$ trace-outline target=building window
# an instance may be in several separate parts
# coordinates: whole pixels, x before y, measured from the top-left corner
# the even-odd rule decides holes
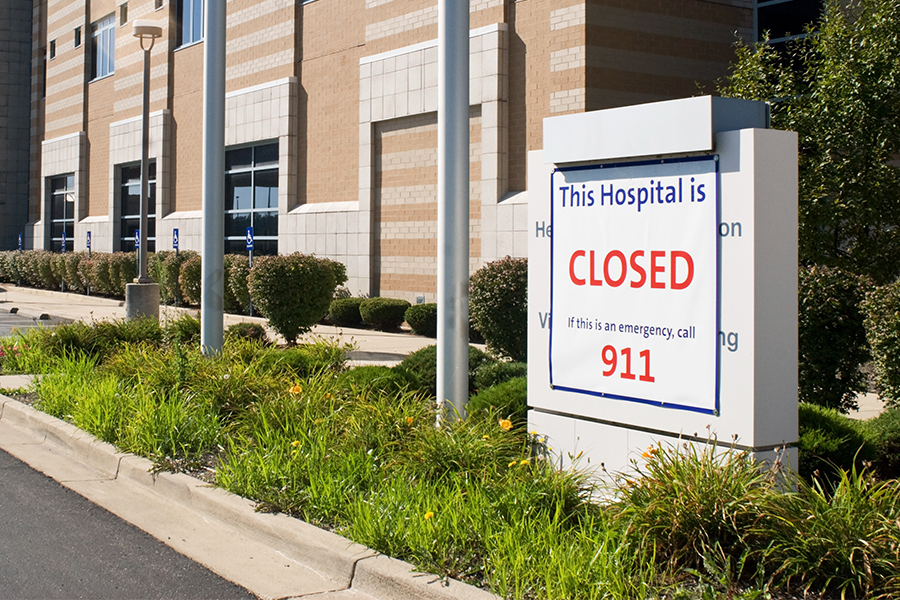
[[[77,26],[74,31],[74,47],[77,48],[81,46],[82,42],[82,30],[81,26]]]
[[[177,5],[177,45],[180,46],[191,44],[200,41],[203,36],[203,0],[178,0]]]
[[[225,198],[225,253],[246,253],[246,231],[249,226],[254,230],[254,255],[277,255],[278,231],[278,142],[226,151]]]
[[[155,0],[155,9],[158,10],[162,8],[163,6],[163,0]]]
[[[127,2],[119,5],[119,26],[124,26],[128,21],[128,6]]]
[[[74,174],[69,174],[50,178],[50,222],[51,250],[57,252],[62,251],[63,240],[65,236],[67,252],[72,250],[74,241]]]
[[[824,8],[822,0],[758,0],[757,5],[757,38],[761,39],[767,32],[770,44],[782,44],[788,41],[805,36],[805,27],[818,21]]]
[[[56,54],[56,40],[51,40],[49,46],[49,57],[51,60],[55,58]]]
[[[113,13],[92,24],[92,46],[91,79],[97,79],[114,73],[115,45],[115,18]]]
[[[119,205],[120,209],[120,239],[119,250],[128,252],[135,251],[135,232],[139,229],[140,219],[141,165],[135,165],[121,166],[121,179]],[[148,207],[147,248],[148,252],[155,252],[156,166],[155,161],[150,161],[149,166]]]

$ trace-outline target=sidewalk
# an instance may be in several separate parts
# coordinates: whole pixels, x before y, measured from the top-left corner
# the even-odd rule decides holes
[[[68,320],[99,321],[125,318],[124,301],[94,296],[35,289],[3,284],[0,288],[0,311],[7,312],[12,308],[17,308],[20,315],[38,318],[43,314]],[[389,333],[363,329],[343,328],[325,325],[316,325],[311,332],[300,340],[307,340],[317,336],[355,345],[356,349],[349,354],[351,365],[369,364],[395,365],[411,352],[436,343],[434,339],[403,333]],[[186,313],[198,316],[199,310],[192,308],[178,308],[170,306],[160,306],[160,316],[163,321]],[[224,327],[240,322],[251,322],[266,326],[266,319],[240,315],[224,314]],[[267,329],[272,339],[278,338],[271,329]]]

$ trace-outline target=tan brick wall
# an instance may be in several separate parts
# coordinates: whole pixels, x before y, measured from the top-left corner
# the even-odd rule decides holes
[[[107,214],[110,189],[109,136],[109,124],[114,121],[113,107],[115,96],[115,81],[112,76],[88,83],[87,102],[88,106],[87,115],[88,157],[87,216],[102,215]]]
[[[415,301],[417,293],[425,294],[426,303],[435,301],[437,282],[437,122],[435,112],[376,123],[374,141],[375,152],[374,265],[375,292],[381,296],[400,298]],[[475,269],[481,256],[480,248],[482,123],[480,107],[473,107],[470,112],[470,261]]]
[[[359,60],[365,50],[360,44],[364,34],[365,16],[365,0],[343,0],[331,2],[315,2],[302,7],[301,17],[303,22],[302,61],[300,65],[299,124],[299,201],[306,203],[357,201],[359,185]],[[334,27],[334,23],[341,23],[341,27]]]
[[[171,96],[172,117],[173,159],[178,168],[173,169],[170,185],[173,191],[170,203],[170,211],[185,211],[200,210],[202,206],[202,123],[203,45],[199,44],[179,50],[172,55],[172,80],[173,92]]]

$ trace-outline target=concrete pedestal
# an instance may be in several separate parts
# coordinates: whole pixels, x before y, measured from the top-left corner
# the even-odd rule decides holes
[[[125,305],[126,311],[126,320],[134,320],[142,318],[150,318],[159,319],[159,285],[156,283],[132,283],[126,285]]]

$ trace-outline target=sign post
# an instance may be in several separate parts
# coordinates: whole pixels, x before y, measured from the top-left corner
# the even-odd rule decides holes
[[[179,228],[173,228],[173,232],[172,245],[175,252],[176,258],[179,253]]]
[[[548,437],[564,466],[578,459],[580,467],[623,472],[652,445],[715,441],[749,451],[762,460],[782,459],[796,467],[797,415],[797,156],[796,133],[768,130],[765,104],[731,99],[701,97],[550,118],[544,121],[544,150],[529,153],[529,362],[528,387],[529,427]]]
[[[249,260],[249,268],[252,269],[253,265],[253,254],[254,246],[253,227],[246,227],[246,249],[248,250]],[[254,312],[253,305],[251,299],[250,308],[250,317],[254,316]]]

